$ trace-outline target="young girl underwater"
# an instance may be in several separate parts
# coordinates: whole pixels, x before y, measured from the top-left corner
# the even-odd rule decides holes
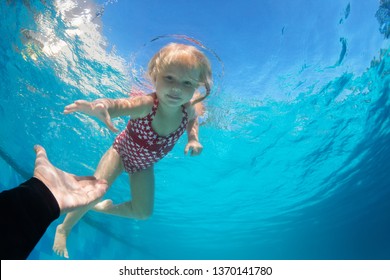
[[[140,96],[118,99],[100,99],[90,102],[83,100],[76,101],[65,107],[64,114],[80,112],[97,118],[107,125],[112,132],[119,132],[110,119],[121,116],[131,116],[126,128],[117,136],[113,144],[103,156],[100,161],[94,175],[98,179],[105,179],[110,186],[117,177],[124,171],[129,172],[132,200],[116,205],[109,199],[104,200],[99,203],[91,204],[86,208],[69,213],[57,228],[53,248],[57,254],[66,258],[69,257],[66,245],[66,241],[72,228],[90,208],[103,213],[140,220],[149,218],[153,211],[155,182],[153,165],[165,156],[174,146],[183,133],[187,130],[188,142],[185,147],[185,152],[195,156],[200,154],[203,148],[198,139],[198,114],[203,109],[201,103],[210,93],[212,82],[212,76],[210,63],[206,56],[195,47],[183,44],[171,43],[159,50],[148,63],[148,75],[155,88],[155,93]],[[201,95],[197,90],[200,86],[205,88],[205,94]]]

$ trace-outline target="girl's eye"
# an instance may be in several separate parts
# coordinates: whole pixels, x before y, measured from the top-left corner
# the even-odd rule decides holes
[[[165,76],[164,79],[169,82],[173,81],[173,77],[171,76]]]
[[[185,81],[184,84],[186,87],[193,87],[193,84],[189,81]]]

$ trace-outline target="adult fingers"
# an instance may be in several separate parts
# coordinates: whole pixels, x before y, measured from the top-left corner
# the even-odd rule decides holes
[[[35,164],[35,168],[37,167],[39,163],[41,164],[45,162],[48,162],[48,158],[46,152],[46,151],[43,147],[39,145],[35,145],[34,148],[34,150],[36,154]],[[35,169],[34,172],[35,174]]]
[[[45,149],[43,147],[39,145],[35,145],[34,148],[34,150],[38,159],[38,157],[43,157],[47,158],[47,155]]]
[[[86,193],[88,200],[88,204],[99,199],[104,196],[108,189],[108,185],[107,182],[104,182],[100,180],[96,180],[87,185]]]
[[[75,180],[80,182],[81,181],[91,181],[96,180],[96,177],[92,176],[74,176]]]
[[[76,175],[76,179],[83,187],[83,191],[86,195],[89,203],[101,197],[105,194],[109,187],[107,181],[104,179],[100,179],[98,180],[94,177],[77,177]]]

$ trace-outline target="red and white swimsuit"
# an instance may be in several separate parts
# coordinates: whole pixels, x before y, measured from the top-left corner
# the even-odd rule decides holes
[[[152,129],[152,122],[157,110],[159,101],[157,97],[154,97],[154,104],[150,113],[146,117],[135,119],[130,119],[125,130],[120,133],[116,138],[112,147],[120,154],[125,170],[130,174],[148,168],[168,154],[185,131],[188,123],[188,115],[184,106],[182,106],[183,118],[181,123],[178,129],[167,136],[160,136]]]

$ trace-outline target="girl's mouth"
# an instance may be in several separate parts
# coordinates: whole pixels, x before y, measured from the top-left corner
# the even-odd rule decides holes
[[[180,97],[176,96],[173,96],[168,94],[167,97],[173,100],[180,100]]]

